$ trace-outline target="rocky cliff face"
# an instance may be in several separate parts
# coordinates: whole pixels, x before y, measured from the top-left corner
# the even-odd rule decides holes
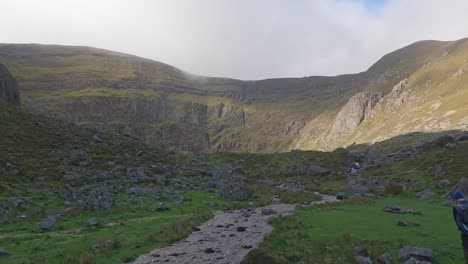
[[[1,64],[0,65],[0,99],[2,99],[6,101],[11,103],[18,104],[20,103],[20,99],[16,81],[5,66]]]
[[[79,124],[113,129],[119,132],[143,139],[152,144],[189,151],[217,151],[262,152],[288,151],[294,148],[328,150],[354,143],[373,142],[408,132],[422,131],[426,132],[464,128],[468,122],[467,90],[468,76],[468,40],[452,42],[425,41],[415,43],[386,55],[365,72],[331,77],[316,76],[301,78],[290,78],[249,81],[195,76],[165,64],[125,54],[84,47],[0,44],[0,63],[6,64],[15,76],[22,91],[23,105],[33,112]]]

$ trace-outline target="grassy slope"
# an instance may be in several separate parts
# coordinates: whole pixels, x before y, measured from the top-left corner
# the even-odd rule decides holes
[[[451,215],[451,208],[442,206],[438,203],[434,203],[405,198],[388,198],[365,204],[347,204],[299,210],[295,215],[272,220],[272,224],[275,228],[272,234],[267,237],[261,245],[258,251],[251,254],[252,263],[288,263],[304,261],[306,263],[324,263],[327,258],[333,261],[328,263],[339,263],[352,262],[352,246],[359,245],[367,246],[374,261],[384,252],[390,252],[395,260],[398,256],[398,251],[401,246],[407,245],[431,248],[435,251],[435,264],[452,263],[463,263],[463,257],[458,233]],[[400,204],[403,208],[423,211],[423,215],[398,215],[386,213],[382,211],[384,204]],[[417,227],[403,227],[396,225],[399,220],[416,222],[422,225]],[[265,253],[272,259],[260,257]],[[257,259],[253,259],[258,254]]]

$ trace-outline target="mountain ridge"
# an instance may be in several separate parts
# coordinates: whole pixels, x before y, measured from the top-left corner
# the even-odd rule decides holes
[[[340,125],[340,120],[349,116],[340,113],[345,106],[351,111],[361,111],[360,107],[350,106],[351,99],[359,93],[380,99],[390,94],[397,84],[408,78],[410,90],[412,77],[422,73],[425,67],[434,67],[450,60],[448,64],[465,65],[457,59],[443,54],[459,49],[465,57],[467,39],[449,42],[433,41],[420,41],[385,55],[364,72],[334,76],[313,76],[297,78],[280,78],[250,81],[245,81],[227,78],[196,76],[169,65],[131,55],[93,48],[19,44],[0,44],[0,63],[5,64],[16,77],[23,96],[24,107],[37,113],[75,123],[112,129],[144,139],[148,143],[161,145],[165,147],[190,151],[209,151],[262,152],[287,151],[293,148],[327,150],[361,141],[360,136],[355,135],[362,123],[369,123],[370,112],[350,127]],[[370,142],[377,138],[383,139],[381,133],[366,140]],[[463,128],[459,125],[448,125],[450,129]],[[460,106],[462,115],[466,112],[465,106]],[[367,105],[357,98],[357,105]],[[381,117],[392,114],[383,111]],[[463,93],[463,86],[455,91]],[[459,78],[466,78],[463,71]],[[350,131],[341,133],[342,128]]]

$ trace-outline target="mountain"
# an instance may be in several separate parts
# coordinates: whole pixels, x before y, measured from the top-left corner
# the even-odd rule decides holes
[[[0,44],[0,62],[8,68],[16,79],[21,92],[23,107],[36,113],[87,126],[109,128],[144,140],[149,143],[165,147],[189,151],[206,151],[263,152],[286,151],[293,149],[309,149],[328,150],[356,143],[371,143],[412,132],[433,132],[457,129],[466,129],[468,121],[467,91],[466,82],[468,75],[468,39],[448,42],[434,41],[417,42],[386,55],[364,72],[332,77],[319,76],[246,81],[224,78],[214,78],[192,75],[166,64],[130,55],[88,47],[80,47],[30,44]]]

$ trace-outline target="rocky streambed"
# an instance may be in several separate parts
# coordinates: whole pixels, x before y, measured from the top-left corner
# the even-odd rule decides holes
[[[217,211],[212,219],[195,229],[190,236],[185,239],[163,248],[157,249],[147,254],[140,257],[134,262],[135,264],[152,263],[204,263],[229,264],[240,263],[250,250],[256,248],[267,234],[271,232],[273,228],[268,222],[271,218],[291,214],[297,206],[293,204],[273,204],[264,207],[224,211]],[[334,196],[321,195],[323,200],[310,203],[312,205],[320,204],[337,201]]]

